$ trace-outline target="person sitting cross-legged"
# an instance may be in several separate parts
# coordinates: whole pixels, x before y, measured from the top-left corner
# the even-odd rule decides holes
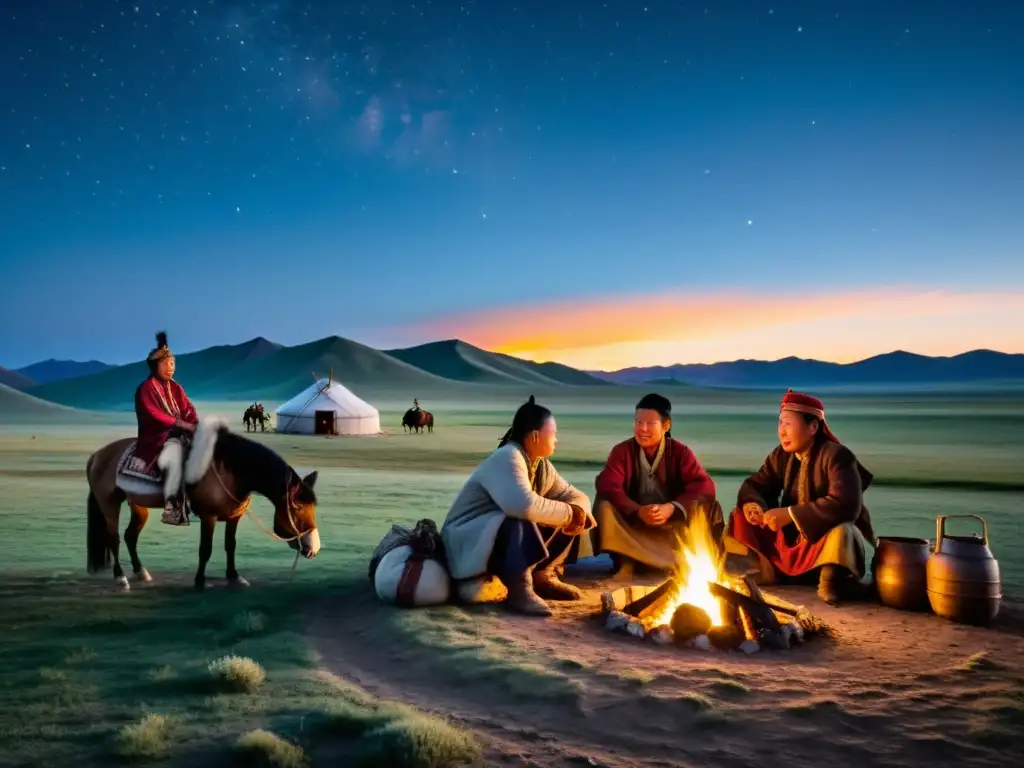
[[[779,444],[765,460],[760,470],[740,485],[736,508],[729,517],[726,539],[726,551],[740,555],[752,550],[757,556],[762,583],[771,583],[780,577],[800,580],[818,573],[818,597],[835,606],[843,597],[862,595],[866,564],[866,543],[875,544],[876,539],[863,497],[873,478],[850,449],[841,444],[826,422],[824,407],[819,399],[789,390],[782,399],[778,424]]]
[[[613,447],[603,468],[595,480],[596,551],[610,553],[616,568],[615,579],[624,580],[632,579],[637,564],[663,571],[671,570],[677,561],[679,537],[684,535],[690,515],[699,513],[707,516],[709,526],[716,541],[720,541],[724,525],[721,507],[716,500],[716,486],[691,448],[672,438],[671,402],[659,394],[648,394],[639,401],[634,412],[633,437]]]
[[[557,425],[550,411],[535,402],[533,397],[517,410],[512,425],[495,450],[476,468],[454,500],[441,529],[449,570],[459,596],[464,602],[496,602],[504,598],[508,608],[528,615],[549,616],[552,612],[544,599],[575,600],[583,596],[578,588],[561,581],[562,566],[577,536],[595,525],[588,496],[564,480],[550,461],[557,442]]]

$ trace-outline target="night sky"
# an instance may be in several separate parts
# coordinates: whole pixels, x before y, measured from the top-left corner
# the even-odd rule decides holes
[[[262,335],[289,345],[335,333],[383,348],[455,336],[495,349],[590,367],[798,355],[847,360],[900,347],[941,355],[982,347],[1024,352],[1024,6],[1018,0],[857,2],[516,0],[197,2],[6,0],[0,12],[0,62],[4,76],[0,147],[0,364],[13,368],[48,357],[126,362],[143,356],[162,327],[178,352]]]

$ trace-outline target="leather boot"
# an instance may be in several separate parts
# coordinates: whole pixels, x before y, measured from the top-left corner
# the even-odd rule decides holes
[[[582,591],[576,587],[561,580],[562,569],[558,567],[551,567],[533,574],[533,582],[534,590],[542,599],[557,600],[580,600],[583,596]]]
[[[179,497],[173,497],[166,500],[161,522],[171,525],[180,526],[185,526],[189,524],[184,507],[183,500]]]
[[[536,593],[533,588],[532,574],[528,571],[522,579],[517,579],[508,584],[508,596],[505,602],[510,609],[523,614],[535,616],[551,616],[552,612],[550,608]]]
[[[842,570],[836,566],[832,565],[826,565],[821,568],[817,592],[817,596],[823,601],[832,606],[837,606],[841,603],[840,596],[841,583],[843,579]]]

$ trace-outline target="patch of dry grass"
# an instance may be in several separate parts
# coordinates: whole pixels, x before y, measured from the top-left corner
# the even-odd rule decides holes
[[[232,655],[227,655],[210,663],[208,669],[212,676],[228,691],[242,693],[254,693],[262,686],[266,679],[266,674],[262,666],[250,658]]]
[[[955,667],[956,671],[963,672],[969,672],[1000,669],[1000,666],[989,658],[987,652],[982,651],[971,655]]]
[[[379,701],[337,679],[337,687],[343,697],[326,709],[317,735],[338,737],[352,744],[346,764],[371,768],[375,767],[408,766],[412,768],[436,768],[473,763],[480,759],[481,751],[472,734],[442,718],[400,703]]]
[[[137,722],[125,726],[118,732],[114,748],[115,753],[126,760],[135,761],[155,760],[166,756],[169,752],[172,729],[172,722],[167,716],[160,714],[148,713]]]
[[[238,765],[248,768],[304,768],[308,763],[306,755],[302,748],[269,731],[258,729],[243,734],[235,743],[235,754]]]

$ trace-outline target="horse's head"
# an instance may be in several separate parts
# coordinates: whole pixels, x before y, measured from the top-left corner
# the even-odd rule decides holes
[[[288,541],[290,547],[297,550],[308,559],[316,556],[320,549],[320,539],[315,517],[317,499],[314,489],[318,474],[315,470],[302,479],[293,469],[289,468],[291,473],[285,500],[275,506],[274,531],[276,535]]]

